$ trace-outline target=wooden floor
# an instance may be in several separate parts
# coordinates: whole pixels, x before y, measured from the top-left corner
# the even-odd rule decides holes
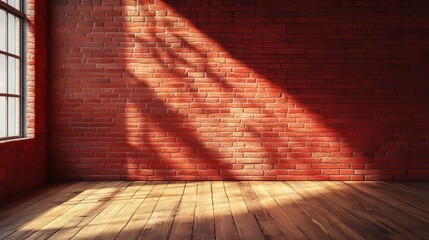
[[[64,183],[43,188],[2,204],[0,208],[0,239],[161,239],[320,239],[429,239],[429,182],[252,182],[126,182],[82,182]]]

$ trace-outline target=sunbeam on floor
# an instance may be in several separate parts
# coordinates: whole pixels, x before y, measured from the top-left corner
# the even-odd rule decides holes
[[[429,237],[429,200],[429,184],[425,182],[319,182],[294,181],[290,182],[234,181],[218,181],[158,182],[128,181],[94,182],[64,183],[48,186],[5,202],[0,209],[0,239],[424,239]]]

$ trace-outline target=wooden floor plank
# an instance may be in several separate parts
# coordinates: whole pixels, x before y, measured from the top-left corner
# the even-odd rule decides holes
[[[73,182],[50,186],[33,192],[34,196],[10,199],[2,202],[7,204],[0,207],[0,239],[128,239],[280,239],[429,239],[429,200],[425,189],[429,189],[429,182],[327,182],[307,181],[281,182],[248,181],[154,182],[124,181],[106,182]]]
[[[0,214],[0,229],[4,229],[10,224],[11,224],[10,220],[13,219],[15,223],[22,218],[24,222],[26,218],[30,217],[29,214],[37,214],[49,209],[54,205],[52,202],[58,202],[63,199],[65,201],[72,197],[72,193],[71,195],[70,192],[74,192],[74,188],[75,189],[82,185],[86,185],[83,182],[79,183],[74,183],[61,185],[63,188],[55,188],[50,191],[55,191],[55,193],[52,192],[47,192],[40,194],[44,197],[40,198],[40,197],[29,198],[35,202],[22,201],[18,200],[17,204],[13,203],[6,207]],[[59,197],[56,193],[65,193],[60,196]],[[12,209],[10,205],[14,205]],[[15,208],[17,210],[14,212]]]
[[[192,239],[192,231],[194,223],[195,213],[197,194],[197,182],[188,182],[186,184],[182,199],[173,223],[172,229],[169,235],[169,239],[172,240],[188,239]]]
[[[31,235],[35,232],[47,222],[54,219],[59,214],[72,207],[72,204],[65,204],[69,201],[73,201],[77,194],[91,186],[93,184],[86,182],[80,182],[67,185],[62,189],[61,189],[55,194],[50,195],[41,200],[37,203],[23,209],[18,213],[12,217],[7,218],[0,222],[0,229],[3,229],[0,233],[0,239],[24,239]],[[34,219],[43,218],[43,221]]]
[[[237,182],[225,182],[225,186],[227,197],[228,195],[229,202],[238,234],[240,239],[265,239],[263,232],[254,215],[249,212],[241,194],[241,191]]]
[[[293,221],[288,214],[281,209],[278,205],[276,201],[269,195],[265,186],[263,182],[254,182],[251,184],[262,203],[276,224],[281,230],[287,239],[308,239],[306,235],[302,231]]]
[[[114,188],[114,190],[99,200],[100,205],[95,208],[90,210],[91,213],[85,213],[85,217],[81,223],[79,223],[75,229],[78,230],[70,239],[94,239],[110,222],[115,214],[120,211],[123,206],[120,201],[122,196],[125,194],[127,187],[133,182],[122,182],[121,184]]]
[[[205,181],[203,182],[198,182],[197,195],[197,200],[195,214],[193,232],[193,239],[215,239],[215,231],[213,207],[211,182]]]
[[[365,185],[382,192],[410,206],[418,209],[427,213],[429,213],[429,194],[424,193],[421,189],[416,189],[412,187],[404,187],[409,185],[404,185],[400,183],[396,183],[374,182],[362,182],[361,185]],[[408,197],[404,197],[405,193]]]
[[[152,240],[163,239],[161,240],[168,239],[174,219],[177,210],[183,195],[185,184],[184,182],[176,182],[168,184],[162,195],[160,200],[159,200],[143,230],[140,234],[138,239]]]
[[[324,228],[323,228],[307,215],[301,209],[288,195],[285,195],[281,188],[279,188],[277,183],[270,182],[263,183],[267,192],[277,204],[289,217],[298,228],[304,233],[307,238],[312,239],[330,239],[329,235]]]
[[[364,184],[357,184],[352,182],[345,183],[352,187],[353,191],[357,190],[356,194],[361,196],[365,196],[365,201],[367,201],[366,195],[372,198],[382,202],[383,204],[387,204],[387,207],[395,214],[400,214],[408,219],[411,219],[419,222],[418,224],[423,224],[429,226],[429,219],[424,218],[427,216],[427,211],[417,208],[411,203],[408,205],[399,199],[401,199],[398,195],[396,198],[385,192],[388,191],[382,191],[378,188],[374,188],[370,185]],[[429,198],[428,200],[428,204],[425,204],[425,208],[429,208]]]
[[[409,238],[409,237],[413,238],[417,237],[415,233],[409,229],[403,227],[403,225],[395,222],[395,218],[400,217],[400,221],[404,219],[399,216],[395,216],[389,213],[389,208],[386,206],[383,207],[383,211],[380,211],[380,205],[379,203],[368,198],[362,201],[361,197],[357,195],[348,188],[347,188],[343,182],[317,182],[331,191],[338,197],[344,200],[338,200],[343,202],[347,209],[351,210],[360,217],[365,220],[372,223],[377,226],[381,227],[387,231],[386,234],[391,236],[389,237],[397,236],[401,239]]]
[[[43,221],[38,220],[37,223],[45,226],[36,228],[37,230],[32,235],[28,236],[27,240],[34,239],[47,239],[57,231],[62,228],[70,221],[74,219],[79,214],[85,210],[82,206],[85,201],[89,199],[104,187],[109,183],[105,182],[98,182],[79,194],[79,195],[69,201],[70,208],[67,210],[58,211],[57,217],[53,220],[45,217],[42,219]],[[95,200],[88,200],[95,204]]]
[[[115,187],[115,190],[111,192],[106,196],[98,201],[102,202],[100,209],[93,209],[94,214],[86,214],[84,221],[78,225],[82,226],[80,230],[70,239],[92,239],[96,238],[101,231],[109,224],[113,218],[124,205],[118,204],[125,193],[128,187],[132,182],[122,182],[119,186]]]
[[[369,211],[372,218],[376,218],[387,227],[390,227],[391,231],[395,233],[395,236],[400,235],[404,238],[408,237],[413,238],[417,238],[424,233],[429,233],[426,229],[426,226],[429,226],[429,220],[424,218],[425,213],[415,211],[415,213],[420,215],[411,215],[404,210],[401,205],[393,201],[389,197],[378,192],[371,191],[368,187],[363,187],[361,191],[356,191],[356,189],[344,187],[345,183],[331,182],[324,182],[319,184],[324,184],[335,191],[341,196],[345,198],[352,198],[356,205],[365,206],[365,211]],[[420,216],[420,218],[416,218],[416,216]],[[409,208],[411,210],[415,209]]]
[[[348,205],[344,206],[344,200],[336,196],[328,190],[317,184],[310,182],[295,181],[286,183],[296,191],[299,192],[307,199],[318,202],[322,208],[326,209],[329,213],[331,215],[337,218],[342,219],[343,224],[348,227],[354,230],[357,234],[361,235],[364,239],[389,239],[390,236],[388,231],[383,228],[376,225],[368,221],[355,213]]]
[[[163,193],[167,186],[167,183],[157,182],[152,182],[152,184],[146,184],[147,187],[151,186],[153,187],[147,195],[140,195],[142,199],[142,202],[135,212],[130,218],[128,222],[115,239],[131,240],[129,239],[137,239],[149,220],[152,214],[154,209],[161,197]],[[148,189],[144,188],[146,190]]]
[[[309,218],[311,220],[318,225],[327,232],[331,239],[355,239],[364,240],[365,238],[358,234],[357,231],[351,228],[343,222],[341,218],[336,216],[317,201],[312,198],[308,198],[304,191],[296,191],[286,183],[282,182],[281,186],[273,186],[282,190],[284,194],[290,198]]]
[[[414,189],[412,188],[419,190],[417,191],[422,191],[426,193],[427,194],[429,194],[429,186],[427,183],[427,181],[407,181],[401,182],[403,181],[398,181],[396,182],[389,182],[389,184],[402,185],[406,186],[405,187],[404,189]]]
[[[233,240],[238,239],[238,235],[230,207],[227,195],[226,194],[224,184],[222,181],[217,181],[212,183],[213,195],[214,216],[215,220],[215,235],[217,239],[228,239]]]
[[[244,182],[239,182],[239,186],[244,200],[250,214],[254,215],[264,234],[266,238],[273,239],[273,238],[278,239],[286,239],[283,233],[277,225],[257,195],[254,191],[249,182],[243,181]]]
[[[81,207],[82,211],[75,217],[70,221],[66,223],[63,227],[54,233],[49,239],[70,239],[74,236],[83,228],[87,226],[89,222],[93,219],[109,205],[110,198],[116,195],[120,192],[122,187],[129,185],[131,183],[115,182],[109,182],[108,184],[102,187],[95,193],[91,195],[82,203]]]
[[[27,190],[23,193],[17,194],[7,199],[0,202],[0,219],[6,219],[19,213],[26,208],[32,205],[37,204],[48,197],[53,195],[57,192],[67,187],[71,187],[73,184],[73,182],[65,182],[61,183],[49,184],[43,187],[38,187],[33,189]],[[10,208],[10,205],[13,205],[13,208]]]
[[[147,182],[135,182],[128,187],[123,193],[124,198],[119,200],[118,199],[118,204],[123,206],[120,210],[113,218],[113,219],[94,239],[106,240],[111,239],[115,239],[116,237],[127,223],[131,215],[135,213],[135,212],[142,202],[140,197],[137,193],[144,187]]]

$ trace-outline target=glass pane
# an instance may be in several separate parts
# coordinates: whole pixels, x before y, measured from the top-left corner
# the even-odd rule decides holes
[[[15,54],[16,52],[16,41],[15,22],[15,18],[12,14],[8,14],[8,52],[12,54]]]
[[[0,93],[6,93],[6,75],[7,71],[6,62],[6,56],[1,54],[0,55]]]
[[[20,54],[21,41],[20,40],[20,18],[16,17],[14,17],[15,21],[14,19],[15,37],[15,54],[19,56]]]
[[[8,98],[8,124],[8,136],[18,136],[20,135],[19,130],[19,98]]]
[[[0,95],[0,139],[1,137],[5,137],[7,136],[6,127],[6,97],[1,97]]]
[[[20,5],[20,0],[9,0],[7,1],[9,5],[14,7],[15,8],[19,10],[20,8],[19,9]]]
[[[15,19],[13,15],[12,14],[8,14],[8,52],[11,53],[15,53],[15,41],[15,26],[14,28],[15,23]]]
[[[0,51],[6,51],[6,42],[7,36],[6,27],[7,25],[6,20],[6,16],[7,16],[5,11],[0,9]]]
[[[9,4],[19,10],[20,10],[20,4],[21,0],[9,0]]]
[[[20,92],[20,86],[19,81],[20,77],[19,68],[19,60],[15,58],[11,57],[8,57],[8,93],[11,94],[19,94]]]

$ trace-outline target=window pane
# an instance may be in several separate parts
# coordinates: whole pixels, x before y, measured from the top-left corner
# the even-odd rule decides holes
[[[19,98],[8,98],[8,122],[8,135],[11,136],[16,136],[20,135],[19,130]]]
[[[15,39],[15,26],[14,28],[15,23],[15,19],[13,15],[12,14],[8,14],[8,52],[11,53],[15,53],[15,49],[16,49],[15,45],[16,40]]]
[[[6,129],[6,97],[1,97],[0,95],[0,139],[1,137],[5,137],[7,136]]]
[[[8,57],[8,93],[11,94],[19,94],[20,90],[19,88],[20,86],[19,81],[20,77],[19,68],[19,60],[15,58],[11,57]]]
[[[16,17],[11,14],[8,14],[8,41],[7,43],[8,47],[8,51],[9,53],[19,55],[19,18]]]
[[[21,41],[20,40],[20,31],[21,33],[20,26],[20,18],[16,17],[14,17],[15,19],[14,24],[15,22],[14,28],[15,26],[15,54],[19,56],[20,54]]]
[[[6,74],[7,70],[6,63],[6,56],[1,54],[0,55],[0,93],[6,93]]]
[[[10,0],[8,1],[9,5],[10,5],[19,10],[20,10],[20,0]]]
[[[6,26],[6,16],[7,16],[5,11],[0,9],[0,51],[6,51],[6,41],[7,37]]]

